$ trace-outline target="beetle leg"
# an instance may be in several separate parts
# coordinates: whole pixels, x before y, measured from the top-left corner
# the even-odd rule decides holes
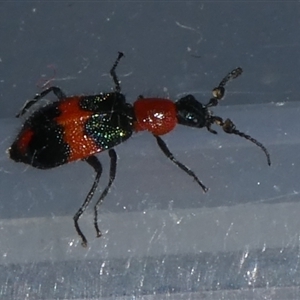
[[[120,81],[118,79],[115,71],[118,64],[120,60],[124,55],[122,52],[118,52],[118,56],[113,66],[110,71],[110,74],[115,84],[115,92],[119,93],[121,92]]]
[[[193,177],[196,182],[200,185],[204,192],[207,192],[208,190],[208,189],[198,178],[193,171],[177,160],[172,153],[171,153],[166,144],[159,136],[153,136],[156,138],[157,142],[158,145],[165,155],[175,164],[186,173],[190,176]]]
[[[39,100],[43,98],[48,94],[51,92],[52,92],[56,95],[59,100],[66,98],[66,96],[63,91],[60,88],[53,86],[46,89],[39,94],[36,95],[32,100],[26,101],[21,110],[16,116],[17,118],[21,116],[25,113],[27,112],[27,110]]]
[[[108,184],[102,193],[99,199],[94,207],[94,224],[96,231],[97,237],[100,237],[102,234],[98,226],[98,210],[104,199],[108,193],[113,182],[115,178],[116,174],[117,161],[117,157],[116,153],[114,149],[110,149],[109,151],[110,161],[110,165],[109,182]]]
[[[82,232],[79,226],[78,221],[81,216],[86,209],[90,202],[98,185],[102,172],[102,166],[100,162],[97,157],[92,155],[85,159],[83,160],[85,161],[95,170],[96,174],[92,187],[87,195],[86,199],[85,200],[82,205],[73,217],[74,221],[75,228],[79,236],[81,237],[82,241],[82,246],[85,247],[87,246],[87,240],[83,233]]]

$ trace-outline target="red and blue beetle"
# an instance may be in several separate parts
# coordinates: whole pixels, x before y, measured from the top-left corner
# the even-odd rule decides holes
[[[94,170],[96,174],[92,187],[81,207],[74,216],[75,229],[82,240],[82,246],[87,247],[87,239],[79,227],[78,220],[89,204],[98,185],[102,170],[102,166],[95,154],[107,150],[110,157],[110,165],[109,182],[103,191],[94,208],[94,221],[97,237],[101,237],[101,232],[98,227],[97,215],[98,209],[108,192],[115,178],[117,162],[117,157],[114,147],[128,139],[134,132],[147,130],[154,136],[159,147],[168,158],[198,183],[205,193],[208,190],[191,169],[187,167],[176,159],[160,136],[172,131],[177,124],[198,128],[205,128],[213,134],[218,133],[210,127],[214,124],[220,125],[226,133],[238,135],[249,140],[262,149],[267,157],[267,161],[270,166],[270,156],[266,148],[260,143],[248,135],[237,130],[231,119],[224,120],[220,117],[213,115],[209,108],[217,105],[224,96],[226,83],[242,74],[242,68],[236,68],[227,75],[213,91],[213,96],[205,106],[192,95],[188,95],[174,102],[164,98],[145,98],[141,96],[132,104],[126,102],[125,96],[121,92],[120,84],[115,71],[123,53],[119,52],[118,56],[110,72],[115,85],[114,91],[109,93],[101,93],[96,95],[66,96],[60,88],[53,86],[46,89],[25,104],[17,117],[23,116],[31,106],[51,92],[55,94],[58,100],[34,111],[25,121],[19,134],[9,149],[10,158],[17,162],[21,162],[40,169],[50,169],[73,161],[80,160],[86,161]]]

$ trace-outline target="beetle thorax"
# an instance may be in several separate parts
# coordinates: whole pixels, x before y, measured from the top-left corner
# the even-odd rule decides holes
[[[149,98],[145,99],[141,98],[134,103],[134,109],[136,121],[134,127],[136,131],[141,131],[146,130],[150,132],[155,135],[162,135],[167,133],[174,129],[177,123],[176,112],[176,108],[174,102],[168,99],[153,98]]]

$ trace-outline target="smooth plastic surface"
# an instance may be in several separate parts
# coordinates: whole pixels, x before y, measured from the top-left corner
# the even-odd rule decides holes
[[[93,180],[93,171],[83,161],[48,171],[36,170],[21,164],[15,164],[2,155],[1,188],[2,192],[0,245],[1,259],[1,282],[5,282],[12,274],[19,273],[22,279],[20,285],[27,284],[32,289],[35,281],[40,281],[40,290],[30,292],[50,295],[54,298],[68,294],[68,297],[119,297],[132,294],[145,295],[160,294],[162,298],[169,294],[180,299],[197,297],[185,293],[195,293],[200,297],[202,293],[215,299],[214,291],[245,296],[254,297],[247,289],[252,289],[255,295],[260,288],[265,293],[276,293],[276,288],[298,287],[300,277],[298,263],[300,222],[298,216],[300,207],[298,182],[300,174],[299,167],[300,139],[296,137],[300,127],[299,121],[290,126],[288,119],[296,120],[300,107],[294,103],[281,106],[270,105],[234,106],[218,109],[218,115],[231,117],[238,127],[264,143],[271,153],[272,167],[268,166],[263,152],[249,141],[222,133],[216,136],[204,131],[179,128],[166,138],[168,145],[180,160],[190,166],[210,189],[206,195],[192,180],[166,159],[155,144],[155,140],[148,134],[138,135],[116,149],[119,154],[118,175],[113,188],[101,208],[100,225],[104,235],[99,239],[95,239],[92,210],[83,216],[80,223],[89,240],[89,249],[82,248],[73,226],[72,216],[80,205]],[[6,137],[6,132],[12,132],[17,122],[2,122],[1,141],[1,154],[8,147],[10,139]],[[255,115],[257,121],[249,126],[247,118]],[[102,162],[107,163],[108,155],[104,153],[99,155]],[[263,117],[269,112],[274,118],[268,120]],[[8,284],[6,296],[14,288]],[[107,172],[104,172],[102,183],[107,181]],[[69,290],[75,281],[77,290]],[[22,292],[14,290],[17,296]],[[184,145],[192,145],[189,149]]]
[[[299,75],[299,3],[294,2],[169,2],[92,2],[2,3],[0,10],[1,23],[0,70],[1,99],[0,104],[0,190],[0,299],[180,299],[298,299],[300,282],[299,253],[300,132]],[[272,164],[269,168],[263,152],[250,141],[224,133],[217,125],[218,136],[203,130],[178,127],[164,139],[175,156],[194,171],[209,189],[207,194],[189,177],[166,159],[149,133],[140,133],[116,148],[119,157],[117,178],[101,209],[99,217],[103,238],[96,239],[93,224],[92,206],[80,220],[80,224],[89,241],[88,249],[82,248],[74,228],[72,217],[86,196],[94,177],[93,170],[83,161],[47,171],[39,170],[9,160],[5,152],[17,134],[23,120],[12,119],[25,101],[41,90],[35,85],[54,76],[47,65],[55,65],[55,80],[50,83],[60,86],[68,95],[84,93],[89,94],[110,90],[113,85],[108,74],[118,50],[126,54],[117,71],[127,100],[132,103],[141,93],[145,96],[168,96],[174,100],[190,92],[205,104],[211,96],[211,91],[229,71],[238,66],[243,67],[244,73],[228,85],[226,99],[213,111],[216,115],[233,120],[239,130],[251,135],[266,146],[270,152]],[[108,181],[108,152],[98,155],[105,168],[97,195]]]

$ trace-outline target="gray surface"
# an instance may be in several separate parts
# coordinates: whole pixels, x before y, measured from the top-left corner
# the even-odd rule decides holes
[[[0,8],[0,96],[0,151],[1,166],[0,239],[0,299],[71,299],[96,298],[191,299],[283,299],[299,299],[299,178],[300,141],[299,100],[299,2],[171,2],[94,2],[30,3],[2,2]],[[193,170],[210,189],[206,196],[191,179],[166,160],[149,134],[139,134],[116,149],[119,156],[117,180],[101,209],[100,227],[105,235],[102,239],[94,239],[91,210],[80,221],[90,243],[89,249],[82,249],[73,227],[72,217],[84,198],[93,180],[92,169],[80,162],[45,172],[9,161],[5,152],[15,136],[21,121],[12,118],[25,101],[41,90],[35,84],[54,75],[47,65],[56,65],[54,84],[60,86],[68,95],[109,91],[112,86],[108,73],[118,50],[126,54],[118,70],[123,90],[130,103],[139,96],[168,96],[174,100],[187,92],[206,102],[211,96],[211,90],[227,72],[238,66],[244,68],[244,74],[229,85],[226,100],[215,111],[216,115],[232,118],[240,130],[247,132],[266,145],[272,155],[272,166],[268,167],[263,153],[248,141],[219,132],[218,137],[207,132],[180,127],[164,138],[176,156]],[[98,155],[107,171],[108,153]],[[108,181],[106,172],[101,183]]]

